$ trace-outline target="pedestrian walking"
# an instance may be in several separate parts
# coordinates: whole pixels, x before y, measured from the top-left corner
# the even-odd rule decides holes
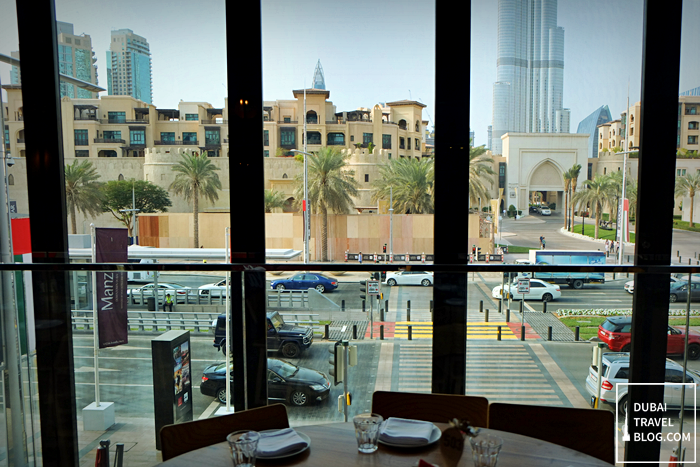
[[[541,248],[543,250],[545,250],[546,245],[545,238],[543,235],[541,238],[542,239],[541,242],[542,243]]]
[[[165,298],[163,311],[168,311],[172,312],[173,306],[173,300],[170,294],[168,293]],[[168,308],[169,306],[169,309],[165,309]]]
[[[610,241],[606,239],[605,243],[605,247],[606,257],[609,257],[610,247]]]
[[[541,236],[539,238],[540,245],[540,249],[543,250],[544,248],[544,238],[545,237]]]

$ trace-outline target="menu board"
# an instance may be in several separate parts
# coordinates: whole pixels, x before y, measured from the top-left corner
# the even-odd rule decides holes
[[[189,341],[187,341],[173,348],[173,357],[174,363],[173,368],[174,396],[175,422],[185,421],[189,419],[184,417],[191,409],[190,399],[191,395],[191,377],[190,364]]]

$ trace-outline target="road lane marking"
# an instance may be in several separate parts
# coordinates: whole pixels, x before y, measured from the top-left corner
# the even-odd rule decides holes
[[[210,415],[222,405],[217,401],[219,400],[214,400],[207,408],[199,417],[199,419],[204,419],[209,418]]]

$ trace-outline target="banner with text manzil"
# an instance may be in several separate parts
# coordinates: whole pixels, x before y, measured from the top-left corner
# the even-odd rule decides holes
[[[103,348],[116,346],[128,343],[127,288],[127,272],[110,271],[110,272],[96,272],[97,305],[99,338],[99,347]],[[128,263],[128,230],[123,228],[95,228],[95,235],[96,263]]]

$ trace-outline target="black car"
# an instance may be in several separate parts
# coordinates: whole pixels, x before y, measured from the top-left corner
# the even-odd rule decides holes
[[[281,400],[296,406],[304,406],[309,404],[313,401],[321,401],[327,398],[330,391],[331,384],[326,374],[312,369],[297,366],[283,360],[268,357],[267,361],[268,369],[267,373],[268,393],[268,399]],[[222,403],[226,403],[225,370],[225,363],[221,362],[207,366],[203,373],[200,390],[203,395],[214,397]]]
[[[529,213],[539,213],[539,211],[538,207],[534,206],[529,206]]]
[[[310,347],[313,342],[313,328],[309,326],[303,327],[292,324],[285,323],[281,315],[277,312],[266,312],[267,324],[267,347],[268,351],[279,351],[286,358],[294,358],[299,357],[301,351]],[[226,318],[223,314],[218,316],[214,323],[214,337],[213,346],[220,350],[225,354],[226,350],[225,340],[226,334]]]

